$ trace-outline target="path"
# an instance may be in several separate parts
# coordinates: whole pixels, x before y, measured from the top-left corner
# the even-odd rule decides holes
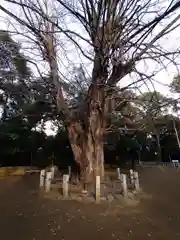
[[[159,170],[151,170],[143,169],[140,173],[141,181],[143,181],[148,194],[146,198],[141,199],[141,203],[135,206],[114,208],[114,206],[85,204],[65,201],[50,200],[42,198],[38,191],[38,177],[30,176],[15,181],[11,179],[0,181],[0,239],[5,240],[49,240],[54,239],[63,240],[71,240],[75,239],[80,240],[89,240],[96,239],[109,240],[113,239],[126,240],[130,239],[137,240],[153,239],[154,240],[172,240],[180,239],[180,187],[180,173],[175,173],[163,172]]]

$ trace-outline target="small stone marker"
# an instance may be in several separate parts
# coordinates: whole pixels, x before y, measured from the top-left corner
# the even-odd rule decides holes
[[[117,168],[117,179],[120,180],[121,179],[120,168]]]
[[[48,192],[49,192],[51,187],[52,173],[51,172],[47,172],[46,174],[45,185],[45,191]]]
[[[126,197],[127,197],[128,193],[127,184],[127,179],[126,174],[121,174],[122,183],[123,191],[123,196]]]
[[[51,169],[51,175],[53,181],[55,174],[55,166],[52,166]]]
[[[180,166],[179,164],[179,160],[172,160],[173,166],[174,168],[175,166],[175,168]]]
[[[40,187],[44,187],[45,179],[45,170],[44,169],[40,171]]]
[[[71,166],[68,166],[68,168],[69,180],[71,179]]]
[[[130,183],[133,184],[134,184],[134,174],[133,169],[130,169]]]
[[[63,196],[64,198],[68,198],[68,188],[69,176],[70,175],[67,174],[63,175]]]
[[[95,193],[95,197],[96,203],[100,203],[100,176],[96,176],[96,180]]]
[[[140,190],[139,179],[139,177],[138,172],[134,172],[135,184],[135,188],[136,190]]]

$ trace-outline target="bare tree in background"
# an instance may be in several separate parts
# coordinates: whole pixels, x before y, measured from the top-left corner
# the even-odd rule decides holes
[[[107,116],[111,113],[114,106],[112,95],[116,89],[116,85],[127,75],[134,72],[140,77],[136,82],[147,81],[150,77],[144,72],[140,72],[137,68],[137,64],[142,61],[152,60],[163,66],[170,62],[176,65],[176,58],[179,53],[179,49],[168,51],[165,46],[160,45],[160,41],[165,36],[177,28],[180,17],[176,12],[180,5],[180,1],[138,0],[61,0],[53,0],[54,7],[44,0],[6,0],[20,10],[20,14],[18,16],[11,10],[0,4],[0,9],[23,26],[33,35],[32,40],[39,48],[44,59],[49,65],[51,75],[56,91],[57,106],[64,118],[64,123],[68,130],[69,138],[75,158],[81,169],[82,175],[89,181],[93,179],[95,175],[104,176],[104,167],[103,138],[106,127],[106,122]],[[76,111],[68,106],[67,102],[63,93],[63,80],[58,61],[57,47],[66,48],[63,44],[58,41],[57,34],[66,37],[71,44],[76,47],[80,55],[91,62],[92,66],[92,70],[91,79],[83,106],[80,106]],[[79,24],[75,30],[73,25],[66,22],[70,19]],[[126,91],[132,83],[121,89]],[[79,27],[83,28],[82,33],[78,31]],[[25,29],[19,33],[25,35]],[[75,114],[78,111],[83,114]],[[62,12],[64,16],[62,21]]]

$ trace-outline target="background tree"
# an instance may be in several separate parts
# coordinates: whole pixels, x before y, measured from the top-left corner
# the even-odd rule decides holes
[[[179,95],[180,91],[180,76],[178,75],[176,75],[170,85],[170,88],[173,93],[174,91],[174,93]],[[174,112],[178,119],[179,117],[179,112],[180,108],[179,103],[179,96],[177,100],[173,102],[172,107],[172,108]],[[173,125],[176,136],[177,142],[180,150],[180,141],[177,125],[175,120],[173,117]]]
[[[43,120],[53,119],[54,115],[56,116],[51,100],[53,96],[50,93],[51,88],[49,86],[49,78],[45,79],[38,79],[33,76],[27,65],[27,61],[21,52],[21,46],[11,38],[10,34],[6,31],[0,31],[0,38],[1,48],[0,75],[1,110],[0,125],[0,142],[2,147],[1,154],[1,164],[12,164],[10,165],[19,164],[21,165],[26,164],[33,164],[32,159],[35,158],[38,153],[40,148],[46,139],[45,134],[34,131],[39,123]]]
[[[140,114],[142,118],[141,117],[141,122],[145,127],[147,133],[151,136],[155,137],[155,141],[157,145],[157,151],[158,155],[157,156],[159,161],[162,161],[161,147],[160,138],[161,129],[158,125],[157,122],[158,118],[164,115],[167,115],[167,111],[169,106],[170,99],[164,96],[160,93],[156,91],[152,91],[154,92],[146,92],[141,94],[138,98],[137,104],[141,110]]]

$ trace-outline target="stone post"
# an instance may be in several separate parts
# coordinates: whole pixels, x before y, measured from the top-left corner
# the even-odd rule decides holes
[[[121,176],[120,172],[120,168],[118,168],[116,169],[117,173],[117,179],[120,180]]]
[[[40,187],[44,187],[45,179],[45,177],[46,173],[44,169],[40,171]]]
[[[64,174],[66,175],[63,175],[63,196],[64,198],[68,198],[69,195],[68,190],[69,179],[69,175],[68,174]]]
[[[51,185],[52,176],[52,172],[48,172],[46,173],[45,186],[45,191],[48,192],[50,191]]]
[[[100,193],[100,176],[96,176],[96,180],[95,193],[96,203],[100,203],[100,196],[101,198]]]
[[[133,186],[134,184],[134,174],[133,169],[130,169],[130,182]]]
[[[127,178],[126,174],[121,174],[122,184],[123,192],[123,196],[126,197],[127,197],[128,193],[127,182]]]
[[[135,186],[135,188],[137,191],[140,190],[139,179],[139,177],[138,172],[134,172]]]

